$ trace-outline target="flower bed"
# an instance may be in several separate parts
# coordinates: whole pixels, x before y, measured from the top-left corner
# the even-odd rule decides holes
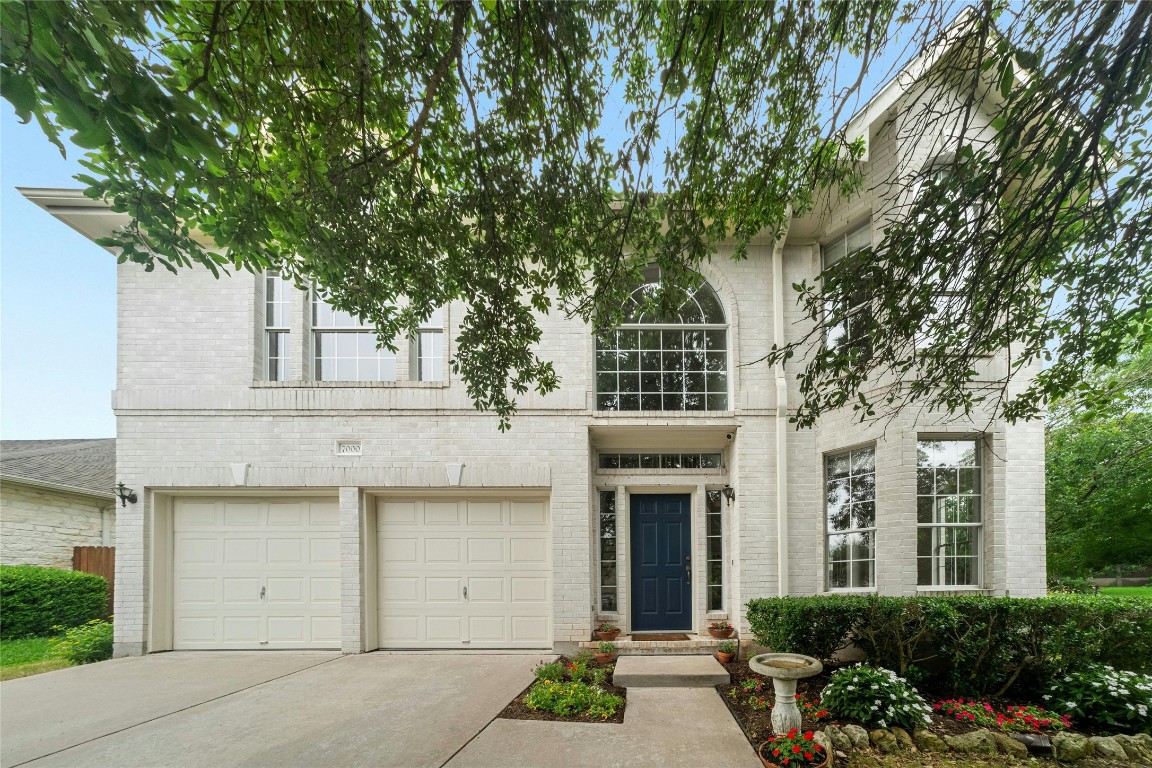
[[[573,658],[561,657],[553,662],[540,662],[535,671],[536,680],[505,707],[498,717],[508,719],[598,723],[623,723],[626,703],[626,689],[613,686],[611,682],[615,661],[607,664],[598,664],[589,653],[582,653]]]

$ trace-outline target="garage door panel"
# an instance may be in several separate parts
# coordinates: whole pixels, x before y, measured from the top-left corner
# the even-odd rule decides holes
[[[339,648],[340,588],[338,504],[327,500],[176,499],[174,514],[173,647],[179,649]]]
[[[550,532],[546,503],[488,499],[379,501],[377,518],[380,643],[383,648],[458,648],[547,647],[551,645]]]

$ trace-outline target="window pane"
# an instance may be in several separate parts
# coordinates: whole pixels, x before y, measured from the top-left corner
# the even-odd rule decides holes
[[[847,562],[831,562],[829,569],[829,588],[833,589],[842,588],[847,588],[849,585],[848,581],[849,565]]]
[[[621,468],[635,469],[640,467],[640,458],[638,454],[621,455]]]
[[[722,586],[708,586],[708,610],[712,611],[722,610]]]
[[[721,515],[717,514],[707,515],[707,536],[712,537],[718,537],[722,536],[722,528]]]
[[[855,588],[862,588],[874,586],[874,559],[863,560],[855,561],[851,564],[851,586]]]
[[[701,468],[719,468],[721,463],[721,458],[720,454],[701,454]]]
[[[875,506],[874,502],[863,502],[853,504],[851,508],[851,524],[853,528],[870,528],[875,526]]]
[[[601,589],[601,610],[609,612],[615,612],[617,609],[617,601],[616,588],[610,589]]]
[[[707,558],[710,560],[719,560],[723,558],[722,547],[722,539],[719,537],[709,537],[707,540]]]
[[[934,522],[934,500],[930,497],[919,497],[917,500],[917,523],[929,523]]]

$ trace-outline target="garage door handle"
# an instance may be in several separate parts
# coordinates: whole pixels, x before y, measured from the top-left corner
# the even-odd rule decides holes
[[[262,585],[260,592],[260,599],[264,599],[265,598],[266,588]]]
[[[466,585],[463,589],[463,595],[465,600],[469,599],[468,598],[468,589]]]

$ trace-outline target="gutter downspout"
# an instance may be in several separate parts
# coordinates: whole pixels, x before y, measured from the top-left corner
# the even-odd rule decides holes
[[[782,597],[789,595],[788,522],[788,471],[787,448],[788,414],[788,386],[783,362],[774,365],[774,380],[776,392],[776,504],[778,552],[777,557],[777,573],[778,595]],[[775,242],[773,248],[773,344],[778,348],[784,344],[784,305],[785,295],[783,261],[783,250],[787,228]]]

